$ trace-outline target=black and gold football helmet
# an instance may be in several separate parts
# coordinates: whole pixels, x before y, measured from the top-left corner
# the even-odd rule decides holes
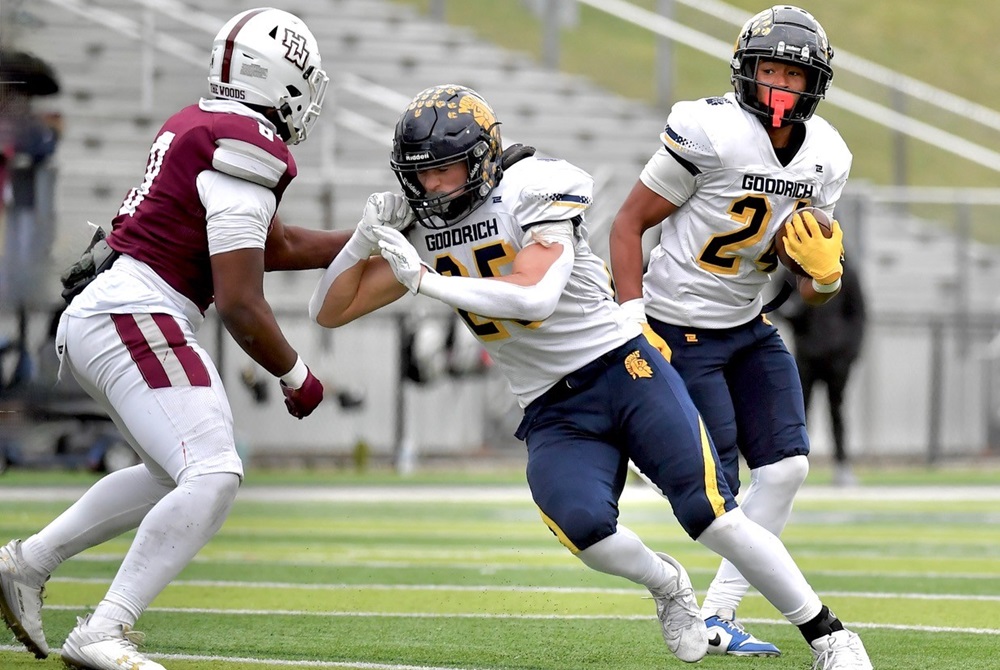
[[[807,87],[804,92],[788,91],[799,95],[797,102],[782,115],[782,124],[804,122],[813,115],[820,100],[824,98],[833,76],[831,65],[833,51],[823,28],[809,12],[793,6],[777,5],[755,15],[745,23],[737,39],[731,65],[731,78],[739,104],[745,109],[767,120],[773,113],[769,106],[758,100],[756,74],[758,61],[766,60],[796,64],[803,67],[807,74]]]
[[[396,124],[390,164],[419,223],[429,228],[444,228],[458,223],[483,203],[500,180],[502,151],[499,123],[491,106],[474,90],[460,85],[442,85],[425,89],[412,100]],[[428,197],[417,176],[417,171],[444,166],[464,161],[468,169],[468,179],[464,185],[448,193]]]

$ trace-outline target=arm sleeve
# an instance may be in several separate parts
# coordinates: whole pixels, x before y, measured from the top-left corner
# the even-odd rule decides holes
[[[199,196],[206,213],[208,245],[210,255],[246,248],[264,248],[268,229],[276,210],[276,198],[268,188],[217,171],[207,170],[198,175],[197,182]]]
[[[575,257],[573,224],[569,221],[547,224],[526,232],[526,239],[531,238],[529,244],[542,244],[547,247],[556,242],[563,247],[560,255],[535,285],[523,286],[493,279],[438,275],[428,271],[421,280],[419,293],[433,297],[455,308],[462,309],[484,317],[500,319],[522,319],[532,321],[544,320],[554,312],[572,271]]]

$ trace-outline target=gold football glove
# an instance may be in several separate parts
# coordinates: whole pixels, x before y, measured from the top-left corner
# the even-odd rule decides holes
[[[820,284],[831,284],[837,281],[843,274],[842,260],[843,256],[843,233],[837,220],[832,222],[832,236],[827,238],[811,212],[796,212],[791,221],[785,225],[786,233],[784,244],[786,253]]]
[[[647,322],[642,322],[642,332],[649,344],[659,351],[662,356],[669,362],[671,361],[672,352],[669,346],[651,327]]]

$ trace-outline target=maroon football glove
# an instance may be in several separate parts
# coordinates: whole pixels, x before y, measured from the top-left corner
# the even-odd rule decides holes
[[[299,389],[292,389],[283,382],[279,382],[285,398],[285,404],[290,414],[299,419],[306,417],[322,402],[324,389],[322,383],[309,371],[305,381]]]

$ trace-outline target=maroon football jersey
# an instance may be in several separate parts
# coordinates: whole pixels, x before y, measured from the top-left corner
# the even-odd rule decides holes
[[[193,105],[181,110],[165,122],[152,146],[142,184],[129,192],[112,224],[108,242],[112,248],[144,262],[154,270],[173,288],[191,300],[204,312],[213,301],[214,293],[207,236],[206,211],[199,197],[196,179],[201,172],[212,169],[213,154],[220,139],[236,139],[262,148],[288,167],[272,190],[278,203],[287,186],[296,175],[296,166],[287,146],[279,136],[254,118],[237,114],[207,112]]]

